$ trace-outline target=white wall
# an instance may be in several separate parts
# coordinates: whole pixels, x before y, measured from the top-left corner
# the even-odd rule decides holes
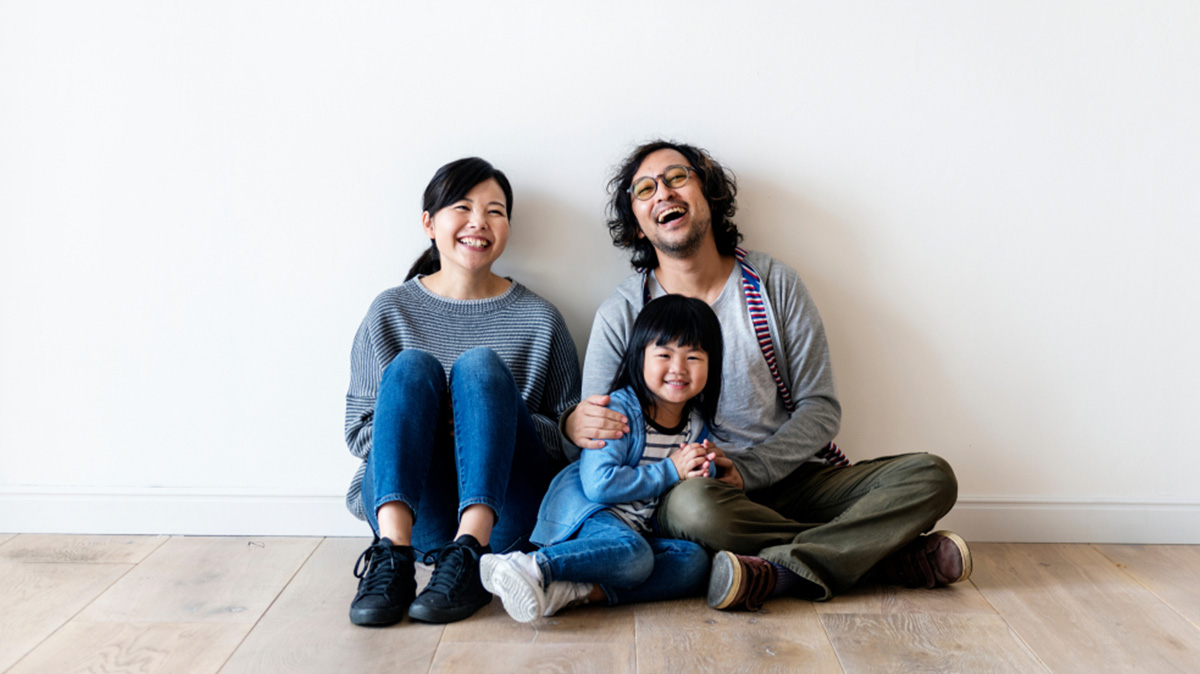
[[[354,464],[341,439],[351,336],[375,293],[395,283],[424,244],[419,228],[420,191],[439,164],[469,154],[483,155],[510,174],[515,190],[514,232],[502,268],[560,306],[581,349],[595,308],[629,269],[602,226],[607,172],[635,142],[662,135],[703,145],[736,171],[741,186],[739,222],[751,247],[770,251],[802,272],[826,319],[845,412],[840,442],[854,458],[928,449],[949,458],[960,475],[961,505],[947,521],[975,539],[1200,542],[1200,460],[1192,415],[1200,406],[1200,270],[1200,9],[1191,1],[958,3],[650,2],[561,3],[0,2],[0,531],[362,534],[366,529],[340,507]]]

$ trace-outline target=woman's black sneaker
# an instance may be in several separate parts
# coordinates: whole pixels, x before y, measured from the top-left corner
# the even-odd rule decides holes
[[[354,573],[360,580],[356,596],[352,602],[349,615],[352,624],[364,626],[387,626],[401,621],[414,598],[416,588],[414,562],[415,555],[411,546],[395,546],[388,538],[382,538],[362,553],[355,565]]]
[[[473,536],[464,534],[457,539],[425,555],[424,562],[435,564],[430,581],[409,608],[409,615],[412,619],[432,623],[447,623],[465,619],[490,602],[493,595],[482,587],[479,569],[479,557],[492,551],[490,547],[479,544]]]

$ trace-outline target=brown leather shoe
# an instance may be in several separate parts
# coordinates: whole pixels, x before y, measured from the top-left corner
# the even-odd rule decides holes
[[[758,557],[736,555],[728,551],[721,551],[715,555],[712,564],[707,599],[710,607],[721,610],[730,609],[743,609],[756,612],[776,587],[777,571],[769,562]]]
[[[877,576],[882,582],[907,586],[933,588],[964,581],[972,574],[972,564],[970,551],[965,541],[955,533],[947,531],[938,531],[918,538],[877,565]]]

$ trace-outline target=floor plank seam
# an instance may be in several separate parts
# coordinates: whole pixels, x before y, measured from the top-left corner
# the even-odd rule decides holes
[[[1054,674],[1053,671],[1036,650],[1026,640],[1002,612],[998,609],[981,589],[973,580],[967,580],[976,590],[992,610],[1004,623],[1010,634],[1021,646],[1037,663],[1045,674]]]
[[[228,664],[230,660],[234,657],[271,609],[311,559],[327,538],[322,537],[279,590],[253,624],[245,633],[228,655],[214,672],[214,674],[219,674]]]
[[[1130,572],[1126,565],[1104,553],[1103,549],[1094,544],[1089,545],[1104,558],[1110,562],[1126,576],[1136,584],[1141,587],[1174,612],[1195,629],[1200,632],[1200,625],[1185,613],[1175,606],[1173,603],[1162,596],[1154,589],[1147,585],[1137,576]]]
[[[131,563],[126,571],[115,578],[101,590],[89,601],[23,654],[3,672],[10,672],[21,664],[26,658],[79,616],[83,612],[113,587],[117,583],[131,572],[163,544],[158,545],[136,563]],[[20,539],[22,535],[18,534],[4,544]]]
[[[846,664],[833,641],[833,639],[829,632],[827,624],[822,613],[818,612],[814,605],[813,610],[816,615],[818,624],[819,624],[829,646],[834,655],[843,674],[848,674]]]

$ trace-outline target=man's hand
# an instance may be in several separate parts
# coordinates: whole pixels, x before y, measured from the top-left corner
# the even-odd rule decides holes
[[[670,455],[670,459],[674,465],[680,480],[697,477],[707,477],[710,460],[703,446],[695,443],[683,443],[678,450]]]
[[[717,480],[726,483],[739,489],[744,489],[744,482],[736,466],[725,454],[719,447],[711,443],[706,439],[703,444],[709,458],[717,467]]]
[[[630,431],[627,417],[608,408],[610,401],[609,395],[592,395],[580,402],[566,420],[565,428],[569,441],[583,449],[598,449],[604,447],[606,439],[617,439]]]

